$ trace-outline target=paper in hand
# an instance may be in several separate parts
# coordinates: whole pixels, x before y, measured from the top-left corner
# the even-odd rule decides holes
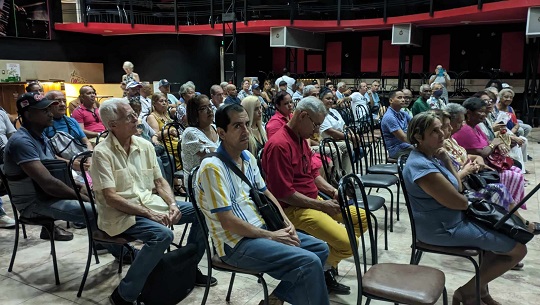
[[[504,123],[506,125],[511,118],[509,114],[508,113],[503,111],[499,111],[498,115],[495,121],[497,123]]]

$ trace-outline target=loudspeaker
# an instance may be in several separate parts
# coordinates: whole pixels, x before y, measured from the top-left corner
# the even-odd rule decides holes
[[[271,27],[270,30],[270,47],[285,47],[307,49],[307,50],[324,51],[325,47],[324,34],[321,34],[307,31],[288,27]]]
[[[527,17],[526,35],[528,38],[539,37],[540,37],[540,7],[529,7]]]
[[[421,29],[416,28],[413,24],[407,23],[409,24],[394,24],[392,28],[392,40],[391,45],[412,45],[416,46],[421,47],[422,43],[422,34]]]

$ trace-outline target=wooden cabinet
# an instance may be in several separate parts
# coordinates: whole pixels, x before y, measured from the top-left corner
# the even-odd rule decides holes
[[[20,83],[0,83],[0,106],[6,110],[10,114],[16,115],[17,111],[16,102],[17,98],[25,92],[26,83],[22,82]]]

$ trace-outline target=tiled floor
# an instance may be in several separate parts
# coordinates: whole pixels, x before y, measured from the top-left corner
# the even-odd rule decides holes
[[[56,242],[61,285],[55,286],[49,243],[39,239],[39,228],[28,226],[28,240],[21,239],[13,272],[7,272],[14,239],[14,230],[0,230],[0,305],[23,304],[53,304],[57,305],[72,304],[109,304],[107,298],[122,277],[116,273],[117,265],[111,255],[100,255],[100,265],[93,264],[82,297],[77,299],[76,293],[81,280],[87,253],[87,246],[86,230],[72,230],[76,235],[72,242]],[[540,277],[540,241],[537,237],[528,244],[529,253],[524,260],[525,268],[520,271],[511,271],[490,284],[490,290],[495,299],[506,305],[533,305],[540,304],[540,285],[536,282]],[[467,260],[431,254],[425,254],[420,264],[440,268],[446,275],[446,284],[450,300],[454,290],[465,283],[473,274],[472,264]],[[379,262],[408,263],[410,255],[410,228],[406,210],[401,204],[401,220],[394,223],[394,232],[389,234],[389,251],[379,248]],[[232,293],[231,304],[258,304],[262,297],[262,289],[254,277],[238,275]],[[331,304],[355,304],[357,296],[356,272],[352,258],[340,263],[339,269],[341,282],[351,286],[353,293],[347,296],[331,296]],[[530,173],[525,176],[529,181],[528,191],[540,180],[540,172],[536,175],[536,165],[540,163],[540,129],[535,128],[529,139],[529,153],[535,160],[527,165]],[[211,288],[207,304],[226,304],[225,297],[227,291],[230,274],[221,272],[213,272],[220,284]],[[520,212],[529,220],[540,220],[539,207],[540,191],[527,204],[529,210]],[[196,288],[181,304],[200,304],[204,288]],[[276,285],[277,280],[267,277],[270,292]],[[6,195],[4,199],[6,209],[11,213],[10,206]],[[200,267],[206,273],[206,262],[204,258]],[[181,233],[181,228],[176,228],[177,240]],[[384,240],[382,227],[380,231],[380,241]],[[383,304],[383,302],[372,301],[371,305]],[[382,220],[382,213],[376,212],[377,216]],[[386,197],[385,190],[379,193]],[[443,304],[441,300],[436,304]]]

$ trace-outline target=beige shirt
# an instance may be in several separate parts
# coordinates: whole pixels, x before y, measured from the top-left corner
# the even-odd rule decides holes
[[[112,236],[120,234],[135,224],[135,216],[124,213],[108,205],[103,195],[103,189],[115,188],[117,194],[126,200],[131,204],[144,206],[156,212],[168,214],[169,206],[162,198],[152,192],[155,187],[154,180],[162,177],[154,148],[150,142],[136,136],[132,136],[129,156],[115,136],[111,133],[107,138],[95,146],[90,173],[93,183],[93,189],[95,193],[98,216],[97,223],[99,228]]]

